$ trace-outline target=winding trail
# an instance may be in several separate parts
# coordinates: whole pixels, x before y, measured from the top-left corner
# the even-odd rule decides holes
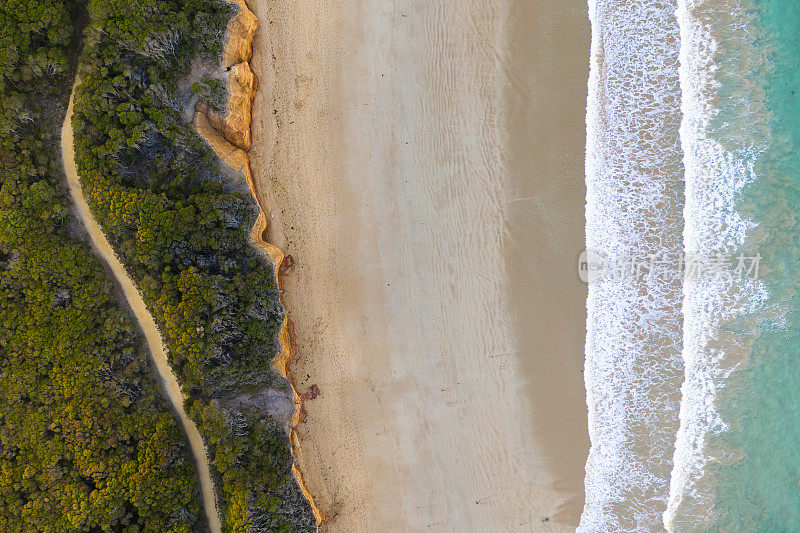
[[[67,176],[70,195],[91,238],[93,245],[103,260],[111,269],[145,335],[150,353],[159,375],[164,389],[189,440],[191,451],[197,467],[204,507],[212,533],[221,533],[221,525],[208,458],[204,442],[194,422],[189,419],[183,408],[184,396],[176,377],[169,366],[161,334],[152,316],[148,310],[137,287],[127,273],[104,234],[101,227],[91,212],[87,202],[83,195],[75,161],[72,121],[75,88],[80,84],[77,78],[73,87],[65,120],[62,127],[61,144],[63,165]]]

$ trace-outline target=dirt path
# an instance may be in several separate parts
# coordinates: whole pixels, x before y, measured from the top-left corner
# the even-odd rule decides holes
[[[99,224],[91,212],[87,202],[83,195],[76,167],[72,124],[74,89],[79,83],[76,79],[66,116],[62,129],[61,143],[63,164],[68,180],[70,195],[91,238],[94,247],[112,271],[124,294],[146,338],[149,350],[165,391],[188,437],[193,457],[197,467],[203,502],[211,532],[216,533],[221,532],[221,525],[216,502],[214,487],[210,472],[209,462],[204,443],[196,426],[188,417],[183,408],[184,396],[178,382],[167,361],[166,350],[160,333],[152,316],[146,306],[138,289],[123,267],[106,238]]]

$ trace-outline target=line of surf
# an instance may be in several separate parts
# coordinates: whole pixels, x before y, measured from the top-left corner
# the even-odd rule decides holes
[[[740,213],[741,193],[757,178],[756,164],[768,141],[768,131],[763,92],[751,70],[763,62],[757,56],[750,0],[679,0],[677,14],[681,36],[680,73],[683,118],[680,132],[685,168],[684,246],[687,254],[700,257],[741,255],[756,244],[748,236],[756,224]],[[712,465],[737,461],[737,452],[727,447],[718,437],[729,430],[729,424],[720,413],[719,406],[734,374],[745,365],[755,337],[754,325],[742,318],[760,310],[768,295],[763,283],[748,277],[741,279],[707,276],[686,277],[684,284],[684,330],[682,358],[685,364],[685,379],[681,391],[680,425],[675,442],[674,468],[671,474],[669,505],[663,516],[664,525],[669,531],[710,527],[715,518],[714,504],[716,480]]]
[[[674,0],[656,2],[641,0],[588,0],[592,31],[591,62],[587,108],[586,199],[586,246],[616,261],[643,260],[655,254],[681,255],[682,249],[682,170],[679,141],[680,91],[677,66],[679,49]],[[668,272],[654,280],[630,276],[605,277],[590,284],[587,302],[585,377],[591,447],[586,466],[586,500],[578,531],[653,531],[661,528],[661,515],[666,507],[675,433],[678,427],[679,387],[683,377],[681,355],[681,321],[682,280],[676,272]]]
[[[203,504],[212,533],[221,533],[221,524],[217,504],[215,491],[205,444],[194,422],[189,418],[183,408],[184,396],[180,386],[168,363],[166,349],[161,334],[138,289],[120,261],[91,211],[82,191],[75,160],[72,120],[75,89],[81,81],[76,78],[72,91],[66,116],[62,127],[61,144],[63,164],[68,181],[70,195],[88,232],[94,247],[104,262],[109,266],[121,288],[141,328],[145,335],[151,357],[162,383],[164,391],[178,417],[180,423],[186,433],[197,469]]]

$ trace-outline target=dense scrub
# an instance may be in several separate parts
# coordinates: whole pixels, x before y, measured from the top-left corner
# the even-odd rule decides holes
[[[79,235],[80,228],[72,216],[64,188],[58,148],[59,133],[74,69],[69,53],[78,43],[73,28],[77,15],[74,2],[47,0],[4,0],[0,2],[0,258],[0,531],[130,531],[188,532],[202,530],[204,521],[197,482],[182,430],[171,414],[148,362],[140,334],[128,312],[122,309],[102,265]]]
[[[221,0],[89,0],[91,24],[81,66],[81,84],[77,92],[74,120],[78,168],[89,203],[124,264],[143,292],[144,299],[165,335],[171,364],[189,397],[187,408],[207,441],[222,501],[222,517],[227,531],[313,531],[313,518],[292,477],[288,440],[282,428],[262,410],[234,408],[236,398],[269,387],[286,387],[269,366],[278,348],[277,335],[283,318],[271,265],[249,242],[249,232],[258,210],[249,192],[239,190],[221,174],[218,159],[191,128],[189,106],[195,93],[211,98],[220,91],[208,80],[190,78],[192,60],[219,63],[225,27],[235,8]]]

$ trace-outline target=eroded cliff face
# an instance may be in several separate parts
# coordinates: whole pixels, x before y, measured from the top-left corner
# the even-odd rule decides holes
[[[200,102],[196,109],[194,124],[198,132],[221,156],[229,165],[242,172],[240,155],[229,155],[232,150],[226,143],[246,152],[251,148],[251,115],[254,96],[257,89],[257,79],[250,68],[249,62],[252,55],[252,41],[257,28],[258,22],[243,0],[236,0],[239,10],[229,23],[227,30],[227,37],[223,60],[223,64],[227,70],[228,86],[228,98],[225,115],[215,112],[204,102]],[[234,165],[227,158],[232,158]]]
[[[236,16],[229,21],[228,32],[223,58],[223,63],[226,68],[241,63],[249,63],[252,56],[252,44],[258,25],[258,19],[249,9],[244,0],[234,0],[240,9]]]
[[[251,146],[251,136],[250,131],[251,113],[254,96],[257,86],[257,80],[252,72],[248,63],[244,62],[228,67],[228,81],[229,95],[227,105],[227,114],[223,116],[212,110],[204,103],[198,104],[198,111],[204,114],[212,127],[229,142],[245,151],[249,150]]]
[[[194,127],[197,132],[211,147],[218,156],[229,166],[236,171],[241,172],[247,175],[249,172],[249,159],[246,152],[234,144],[227,140],[223,133],[209,120],[207,106],[199,104],[194,116]]]
[[[202,101],[197,104],[193,122],[196,131],[225,163],[234,170],[243,173],[259,208],[259,214],[251,232],[252,243],[269,257],[275,268],[278,288],[282,291],[281,274],[291,266],[291,261],[284,263],[286,257],[282,250],[263,239],[267,229],[267,212],[256,194],[248,153],[251,147],[251,124],[253,103],[258,81],[250,68],[249,62],[252,56],[252,44],[258,24],[257,18],[249,9],[245,0],[234,0],[240,10],[229,22],[223,64],[227,70],[229,95],[226,115],[222,115],[209,108],[207,102]],[[301,453],[295,427],[304,420],[304,397],[298,394],[291,368],[294,352],[294,336],[292,321],[286,316],[279,335],[281,351],[272,361],[274,368],[290,382],[294,408],[287,425],[293,456]],[[295,461],[292,470],[303,495],[311,506],[319,531],[323,531],[328,517],[316,507],[312,495],[306,490],[302,474]]]

